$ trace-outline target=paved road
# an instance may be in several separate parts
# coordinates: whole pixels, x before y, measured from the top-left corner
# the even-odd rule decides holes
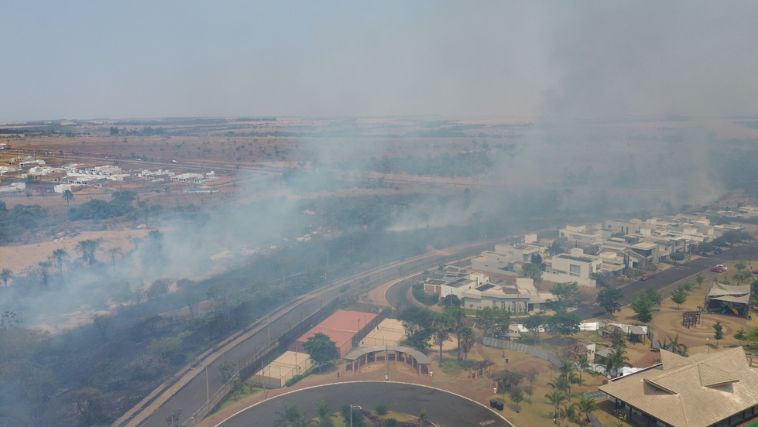
[[[253,335],[230,350],[221,355],[209,365],[208,369],[199,373],[158,408],[147,416],[140,426],[166,426],[166,419],[176,412],[181,411],[179,418],[181,422],[187,421],[192,414],[206,402],[206,389],[212,394],[223,385],[219,368],[225,362],[237,363],[248,359],[253,354],[267,346],[270,340],[275,341],[304,319],[317,311],[326,303],[347,294],[358,295],[381,283],[438,265],[439,263],[476,254],[485,248],[491,246],[494,242],[479,242],[448,249],[447,254],[435,253],[422,255],[391,263],[339,281],[331,287],[319,290],[310,296],[291,303],[286,310],[274,318],[259,322]],[[342,289],[349,289],[346,293]]]
[[[721,254],[716,256],[700,258],[682,265],[673,266],[667,270],[653,274],[648,280],[632,282],[621,289],[623,296],[620,302],[624,305],[629,304],[635,296],[640,292],[650,288],[660,289],[674,282],[695,274],[700,271],[713,266],[717,264],[735,260],[748,259],[755,257],[758,253],[758,245],[752,243],[751,245],[736,247],[725,251]],[[606,313],[600,307],[588,304],[584,304],[579,306],[576,312],[582,319],[600,316]],[[669,295],[661,295],[666,298]]]
[[[463,427],[472,426],[504,427],[512,425],[490,409],[466,399],[444,391],[411,384],[384,382],[361,382],[359,383],[339,383],[301,391],[274,398],[247,409],[220,424],[225,427],[273,426],[278,413],[286,406],[295,406],[309,418],[315,416],[317,404],[323,400],[334,410],[340,410],[344,405],[353,404],[370,410],[379,405],[385,405],[391,410],[415,415],[424,410],[432,422],[449,426]]]

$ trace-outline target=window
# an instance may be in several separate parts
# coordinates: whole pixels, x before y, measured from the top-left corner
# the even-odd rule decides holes
[[[570,275],[575,276],[580,276],[581,267],[578,265],[570,264]]]

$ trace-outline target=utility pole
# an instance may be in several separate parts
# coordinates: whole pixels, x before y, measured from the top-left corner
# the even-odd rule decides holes
[[[358,405],[355,405],[351,404],[350,407],[350,427],[353,427],[353,408],[358,408],[356,409],[362,410],[362,407]]]

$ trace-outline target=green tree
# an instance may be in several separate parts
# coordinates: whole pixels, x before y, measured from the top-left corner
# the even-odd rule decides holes
[[[49,282],[49,269],[51,265],[52,264],[48,261],[42,261],[38,263],[38,264],[43,286],[48,286]]]
[[[286,406],[276,414],[277,418],[274,422],[274,427],[306,427],[307,424],[305,418],[300,411],[296,406]]]
[[[427,426],[428,422],[428,416],[425,410],[422,409],[419,414],[418,417],[418,423],[419,427]]]
[[[560,422],[560,413],[559,409],[561,404],[566,400],[565,394],[557,388],[553,388],[550,392],[545,395],[546,399],[553,405],[554,409],[554,418]]]
[[[758,307],[758,280],[754,280],[751,284],[751,296],[750,300],[753,307]]]
[[[702,284],[704,281],[704,277],[702,273],[698,273],[695,277],[696,283],[697,281],[698,286],[702,285]]]
[[[662,303],[662,298],[656,289],[652,288],[647,288],[643,293],[644,297],[654,306],[658,306]]]
[[[333,427],[333,422],[331,417],[332,411],[326,402],[322,400],[318,403],[317,408],[317,423],[315,427]]]
[[[566,252],[568,241],[566,238],[560,238],[553,241],[549,247],[549,251],[551,255],[555,255]]]
[[[522,266],[522,275],[526,277],[532,278],[536,282],[541,281],[542,275],[542,271],[541,266],[536,264],[530,263],[524,263]]]
[[[613,375],[627,363],[628,359],[626,355],[626,351],[624,347],[615,347],[609,356],[606,362],[606,371],[609,375]]]
[[[735,332],[734,337],[734,338],[738,340],[743,341],[747,339],[747,336],[744,329],[742,328],[740,328]]]
[[[580,331],[579,327],[580,321],[578,315],[572,312],[559,311],[547,319],[547,326],[549,331],[554,334],[567,335],[572,335]]]
[[[723,325],[718,321],[713,325],[714,335],[714,337],[717,342],[717,347],[718,345],[719,340],[723,339],[724,335]]]
[[[738,261],[735,265],[738,271],[742,271],[746,269],[747,267],[747,265],[745,261]]]
[[[555,285],[551,291],[556,300],[551,302],[551,306],[555,311],[565,310],[577,306],[580,300],[580,295],[577,283],[573,282],[571,283],[559,283]]]
[[[456,307],[450,307],[445,310],[445,313],[449,319],[450,327],[451,331],[455,334],[457,342],[457,359],[462,360],[463,358],[461,342],[461,333],[464,328],[467,327],[465,321],[465,315],[464,311],[460,308]]]
[[[436,345],[438,345],[439,351],[439,362],[442,363],[442,350],[444,342],[448,340],[449,338],[451,327],[451,318],[445,313],[439,313],[433,316],[431,328],[432,336]]]
[[[68,207],[70,206],[70,202],[74,199],[74,195],[71,191],[70,189],[66,189],[62,194],[63,199],[66,201]]]
[[[671,299],[676,305],[677,303],[678,308],[680,308],[682,303],[684,303],[687,297],[687,293],[685,289],[682,286],[678,287],[672,292]]]
[[[59,249],[55,249],[52,253],[52,256],[53,260],[54,260],[59,272],[59,274],[62,274],[63,263],[65,258],[69,256],[66,250],[62,248],[57,248]]]
[[[6,288],[8,285],[9,280],[12,278],[13,274],[11,270],[7,268],[3,268],[1,272],[0,273],[0,279],[3,283]]]
[[[744,282],[748,280],[752,277],[752,273],[749,271],[743,271],[745,270],[735,273],[733,277],[738,284],[742,284]]]
[[[324,367],[328,366],[340,356],[339,351],[335,343],[326,335],[322,333],[317,333],[305,342],[304,347],[306,351],[317,365]]]
[[[652,310],[653,304],[649,298],[643,293],[637,295],[632,301],[631,306],[632,310],[637,314],[638,321],[639,320],[646,323],[652,321]]]
[[[543,315],[533,314],[523,320],[523,324],[525,328],[532,332],[537,340],[539,337],[539,329],[546,321],[546,319]]]
[[[464,327],[461,331],[459,341],[462,350],[464,354],[464,359],[467,360],[468,354],[476,341],[476,335],[474,329],[470,327]]]
[[[99,246],[99,242],[95,240],[83,240],[78,242],[77,250],[79,251],[84,262],[91,266],[97,262],[96,256],[95,254]]]
[[[599,291],[597,297],[597,303],[612,317],[616,311],[620,310],[621,307],[620,300],[622,297],[622,293],[620,290],[613,288],[604,288]]]
[[[582,395],[577,403],[577,407],[579,410],[585,417],[587,423],[590,423],[590,417],[591,413],[597,409],[597,404],[594,399],[586,395]]]
[[[509,395],[515,406],[516,412],[520,412],[520,404],[524,399],[524,394],[521,388],[517,387],[515,387],[510,390],[509,391]]]

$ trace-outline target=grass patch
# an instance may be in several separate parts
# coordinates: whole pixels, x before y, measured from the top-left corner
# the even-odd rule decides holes
[[[225,408],[258,392],[264,390],[245,383],[243,383],[236,388],[223,400],[215,407],[212,413],[218,412]]]
[[[439,302],[439,297],[435,294],[429,294],[424,291],[423,287],[423,283],[417,283],[412,286],[412,293],[414,298],[423,304],[428,305],[435,305]]]

